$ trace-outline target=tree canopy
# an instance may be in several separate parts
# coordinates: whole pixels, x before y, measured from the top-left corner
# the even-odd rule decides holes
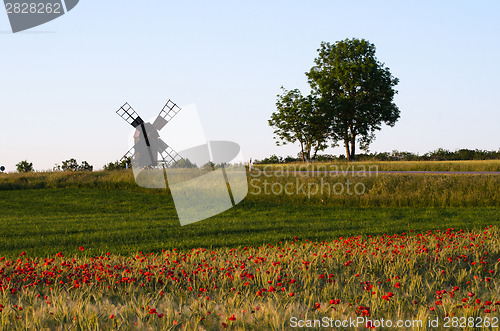
[[[298,89],[288,91],[281,86],[283,93],[279,95],[276,103],[277,111],[272,114],[268,124],[275,128],[274,132],[277,145],[290,143],[299,142],[301,147],[301,156],[304,161],[310,161],[312,151],[315,156],[318,151],[323,150],[327,147],[326,143],[328,136],[328,123],[325,119],[326,114],[321,111],[318,106],[318,101],[316,97],[312,95],[304,97]]]
[[[368,150],[368,146],[374,139],[375,131],[380,130],[383,123],[392,127],[399,118],[400,111],[393,101],[394,95],[398,92],[393,89],[399,82],[382,63],[378,61],[375,55],[375,45],[363,39],[347,39],[332,44],[323,41],[318,51],[319,55],[315,60],[315,64],[307,74],[308,81],[313,91],[321,100],[321,104],[331,123],[331,139],[337,141],[343,141],[346,149],[346,155],[350,161],[355,160],[356,140],[360,143],[361,149]]]
[[[322,42],[318,51],[318,57],[314,60],[315,64],[306,75],[312,90],[309,96],[303,97],[299,90],[283,90],[276,103],[277,111],[272,114],[269,124],[275,128],[275,137],[278,145],[282,144],[300,142],[303,160],[309,160],[312,148],[315,152],[325,149],[329,141],[333,147],[341,140],[345,146],[347,159],[352,162],[355,158],[356,143],[359,143],[362,150],[368,151],[369,144],[374,140],[376,131],[381,129],[382,123],[393,127],[400,115],[400,111],[393,101],[394,97],[397,92],[394,88],[400,81],[393,76],[388,68],[375,57],[375,45],[363,39],[352,38],[334,43]]]
[[[119,170],[129,168],[131,168],[131,157],[127,157],[117,161],[108,163],[109,164],[104,165],[103,169],[107,171]]]
[[[27,160],[21,161],[15,165],[18,172],[23,173],[30,172],[34,171],[33,167],[33,163],[29,162]]]
[[[68,160],[62,161],[62,165],[61,167],[63,171],[93,171],[93,166],[88,163],[87,161],[83,161],[81,165],[78,165],[77,160],[73,158],[72,158]]]

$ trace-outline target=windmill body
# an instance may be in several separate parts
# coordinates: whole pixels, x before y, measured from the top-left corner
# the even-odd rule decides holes
[[[158,155],[160,150],[160,146],[159,141],[160,139],[158,131],[154,128],[152,124],[148,123],[145,123],[139,127],[134,135],[134,158],[137,163],[138,167],[154,167],[158,166]]]

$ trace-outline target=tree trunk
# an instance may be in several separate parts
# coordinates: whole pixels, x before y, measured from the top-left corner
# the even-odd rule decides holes
[[[348,161],[351,161],[351,156],[349,144],[349,138],[347,129],[345,129],[344,134],[344,142],[346,150],[346,156]]]
[[[304,142],[300,141],[301,149],[301,153],[302,161],[305,162],[304,148],[303,143]]]
[[[318,150],[319,149],[319,145],[320,144],[316,145],[314,149],[314,153],[312,158],[315,159],[316,159]]]
[[[346,154],[348,162],[349,161],[351,161],[351,154],[349,145],[349,141],[347,139],[345,142]]]
[[[355,138],[352,138],[350,142],[351,146],[351,154],[349,162],[350,161],[355,161]]]
[[[311,143],[307,142],[306,141],[305,150],[306,161],[308,162],[310,161],[311,149]]]
[[[350,147],[351,156],[349,161],[355,162],[355,151],[356,150],[355,145],[355,140],[356,136],[353,132],[352,128],[351,127],[351,132],[350,143],[351,149]]]

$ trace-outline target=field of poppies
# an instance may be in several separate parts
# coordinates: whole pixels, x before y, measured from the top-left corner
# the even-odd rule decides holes
[[[439,319],[439,328],[456,326],[471,329],[480,325],[488,329],[499,325],[500,291],[500,235],[498,226],[490,226],[479,231],[449,229],[370,236],[343,237],[317,242],[302,238],[266,246],[210,249],[198,248],[179,250],[173,249],[154,254],[116,255],[110,251],[96,257],[88,253],[85,247],[78,247],[79,253],[71,256],[61,252],[49,258],[32,257],[22,251],[16,259],[0,258],[0,329],[75,329],[79,330],[112,329],[216,330],[225,329],[287,329],[296,326],[319,326],[319,322],[335,326],[350,320],[355,329],[373,328],[384,329],[391,323],[422,323],[421,329],[430,329],[428,324]]]

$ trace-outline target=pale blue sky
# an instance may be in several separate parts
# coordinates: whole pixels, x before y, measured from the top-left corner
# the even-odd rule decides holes
[[[305,95],[309,90],[304,73],[311,67],[321,41],[333,42],[347,38],[365,38],[376,45],[378,59],[385,63],[400,80],[396,102],[401,111],[401,118],[394,128],[384,127],[371,147],[371,151],[390,151],[394,149],[422,153],[441,147],[449,149],[466,148],[496,150],[500,148],[499,130],[500,116],[498,97],[500,66],[499,19],[500,3],[495,1],[418,1],[177,1],[81,1],[78,6],[62,17],[24,33],[12,34],[5,11],[0,12],[0,163],[12,171],[18,161],[26,159],[33,162],[36,170],[49,169],[56,163],[74,157],[79,161],[86,160],[97,168],[108,162],[119,159],[128,149],[129,127],[114,113],[126,100],[145,118],[154,117],[169,98],[181,105],[196,103],[207,139],[236,141],[240,144],[246,157],[261,158],[275,153],[284,156],[297,154],[299,146],[276,147],[267,121],[274,109],[281,84],[290,89],[299,87]],[[343,153],[342,147],[326,151],[335,154]]]

